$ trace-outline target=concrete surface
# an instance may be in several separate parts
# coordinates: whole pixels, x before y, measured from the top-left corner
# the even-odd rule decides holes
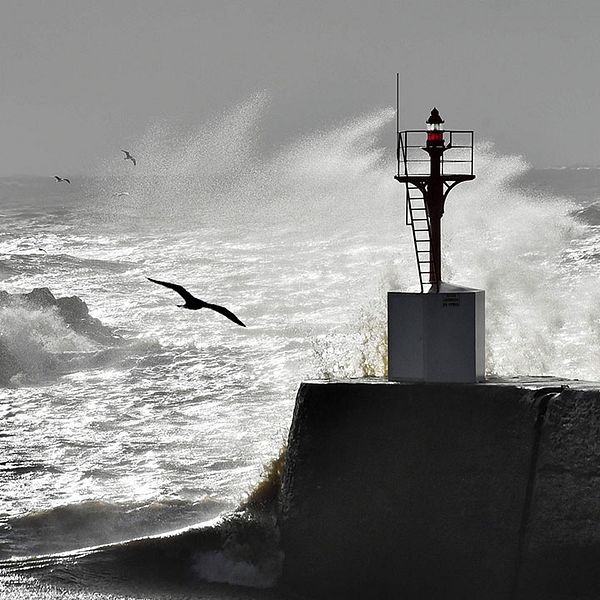
[[[390,598],[499,599],[600,598],[600,466],[600,392],[597,384],[546,378],[516,378],[477,384],[450,384],[394,383],[381,380],[303,383],[299,389],[290,436],[282,489],[279,524],[285,557],[282,580],[284,587],[314,598]]]

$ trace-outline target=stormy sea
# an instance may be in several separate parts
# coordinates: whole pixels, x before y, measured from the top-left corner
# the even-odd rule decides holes
[[[247,511],[248,499],[268,464],[284,447],[299,382],[309,378],[384,376],[385,367],[385,291],[417,289],[418,280],[410,230],[404,224],[404,190],[395,180],[394,113],[387,108],[304,136],[280,148],[265,150],[257,140],[267,107],[259,96],[190,132],[168,122],[157,123],[135,144],[136,168],[119,156],[107,158],[91,176],[72,175],[70,185],[45,176],[0,178],[0,597],[10,599],[231,598],[285,598],[275,587],[282,559],[271,511]],[[548,375],[600,380],[600,290],[596,277],[600,256],[600,168],[531,169],[524,157],[500,154],[490,142],[479,142],[475,154],[475,181],[459,186],[450,194],[443,222],[443,269],[445,281],[486,289],[488,372],[500,375]],[[245,329],[211,310],[186,311],[176,293],[146,278],[179,283],[204,300],[227,307],[247,325]]]

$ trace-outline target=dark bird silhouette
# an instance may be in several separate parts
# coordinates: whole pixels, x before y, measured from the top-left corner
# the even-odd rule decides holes
[[[129,152],[125,150],[120,150],[125,153],[124,161],[125,160],[131,160],[133,163],[135,167],[136,163],[137,165],[136,160]]]
[[[226,308],[219,305],[208,303],[195,297],[186,290],[183,286],[167,282],[156,280],[148,277],[147,279],[155,283],[171,289],[175,291],[184,299],[185,304],[176,306],[192,310],[198,310],[202,308],[208,308],[221,314],[240,326],[246,327],[246,325],[234,314]]]
[[[46,253],[48,252],[43,248],[41,247],[38,247],[38,250],[43,252]]]
[[[59,182],[65,182],[69,184],[71,183],[69,179],[67,178],[62,178],[58,176],[54,175],[56,176],[54,176],[58,183]]]

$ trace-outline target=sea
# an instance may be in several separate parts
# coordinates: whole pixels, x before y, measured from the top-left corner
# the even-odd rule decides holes
[[[55,182],[54,175],[0,177],[0,290],[16,295],[47,287],[56,298],[77,296],[87,304],[91,315],[114,332],[114,342],[75,332],[54,308],[15,303],[0,305],[0,344],[19,366],[0,391],[0,598],[91,600],[146,598],[285,598],[274,586],[280,565],[272,557],[251,557],[237,535],[229,535],[226,552],[207,541],[240,505],[285,443],[299,383],[306,379],[384,376],[386,336],[385,292],[419,289],[410,228],[405,225],[404,188],[395,181],[394,112],[387,108],[305,135],[274,149],[258,142],[269,108],[259,96],[190,131],[168,121],[153,124],[129,149],[138,162],[123,161],[119,146],[88,175],[70,175],[71,184]],[[486,290],[486,370],[493,375],[549,375],[600,381],[600,167],[531,168],[526,157],[497,152],[492,141],[476,142],[473,180],[450,192],[443,221],[443,280]],[[147,277],[180,284],[200,298],[229,308],[247,325],[245,329],[211,310],[190,311],[177,307],[182,299],[172,290],[150,282]],[[171,559],[153,563],[151,549],[167,543]]]

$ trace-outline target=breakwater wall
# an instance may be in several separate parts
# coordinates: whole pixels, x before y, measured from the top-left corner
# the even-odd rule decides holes
[[[600,386],[545,378],[487,382],[483,384],[410,384],[375,381],[303,382],[298,393],[281,488],[279,526],[285,555],[281,583],[286,588],[313,598],[395,598],[505,600],[600,598]]]

